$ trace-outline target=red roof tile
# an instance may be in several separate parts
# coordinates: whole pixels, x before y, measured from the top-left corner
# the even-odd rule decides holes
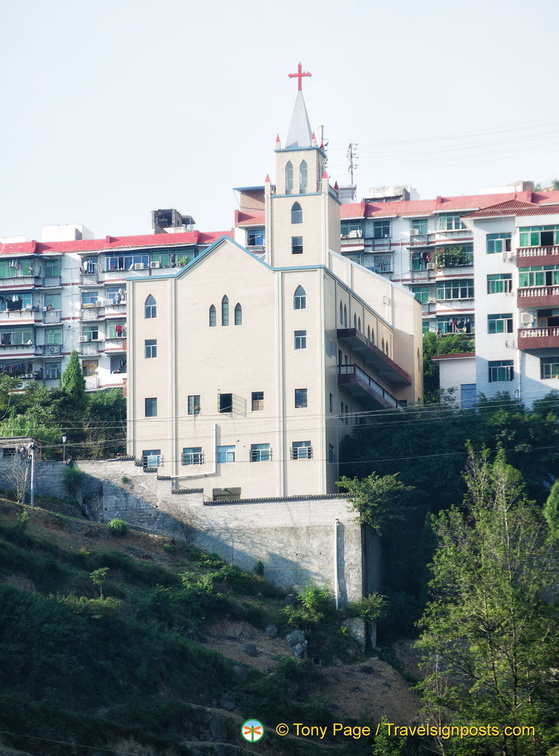
[[[265,225],[265,211],[257,211],[247,212],[236,210],[235,213],[235,226]]]
[[[12,243],[0,244],[0,255],[56,253],[77,252],[95,252],[126,248],[174,246],[180,245],[211,244],[224,235],[232,237],[232,232],[208,232],[192,231],[175,234],[155,234],[132,236],[114,237],[108,236],[104,239],[66,241],[58,242],[38,242],[34,241],[19,243]]]

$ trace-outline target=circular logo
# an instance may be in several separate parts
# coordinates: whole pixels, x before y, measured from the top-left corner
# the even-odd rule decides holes
[[[249,742],[257,742],[264,736],[264,727],[262,723],[254,718],[249,720],[245,721],[241,727],[241,734],[244,739]]]

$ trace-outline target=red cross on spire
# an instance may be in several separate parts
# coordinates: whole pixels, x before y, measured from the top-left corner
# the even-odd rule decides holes
[[[298,91],[302,91],[302,77],[309,77],[313,75],[308,72],[303,72],[301,63],[298,64],[298,69],[297,73],[290,73],[287,75],[291,78],[296,77],[298,80]]]

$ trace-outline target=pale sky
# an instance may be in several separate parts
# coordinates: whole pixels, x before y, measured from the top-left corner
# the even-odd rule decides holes
[[[559,175],[559,99],[557,95],[559,7],[557,0],[472,0],[462,3],[439,0],[320,0],[285,0],[281,3],[184,0],[0,0],[0,149],[0,237],[19,236],[40,239],[41,226],[81,222],[99,237],[151,233],[151,209],[172,207],[192,215],[201,231],[229,230],[236,205],[233,187],[262,185],[268,172],[274,182],[275,134],[285,139],[296,94],[296,81],[288,78],[300,61],[313,75],[302,83],[312,128],[325,127],[331,182],[348,183],[347,144],[358,143],[357,194],[360,199],[372,185],[412,184],[423,198],[470,193],[522,179],[546,184]]]

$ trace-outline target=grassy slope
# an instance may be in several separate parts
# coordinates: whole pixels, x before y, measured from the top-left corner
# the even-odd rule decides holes
[[[132,738],[146,747],[141,753],[190,754],[193,742],[200,753],[214,753],[209,721],[220,717],[227,724],[227,741],[238,746],[229,753],[322,753],[318,745],[268,736],[258,747],[245,745],[238,735],[241,719],[254,716],[272,725],[280,721],[300,721],[320,724],[335,720],[312,690],[317,671],[310,663],[287,658],[266,676],[248,668],[246,678],[233,670],[233,663],[203,646],[203,629],[217,618],[239,619],[262,628],[269,622],[283,623],[284,593],[256,576],[248,575],[201,551],[135,530],[122,538],[111,536],[107,526],[0,501],[0,741],[38,755],[102,753],[91,746],[121,751],[123,740]],[[236,701],[235,715],[215,710],[223,693],[231,695]],[[90,573],[108,567],[102,599]]]

